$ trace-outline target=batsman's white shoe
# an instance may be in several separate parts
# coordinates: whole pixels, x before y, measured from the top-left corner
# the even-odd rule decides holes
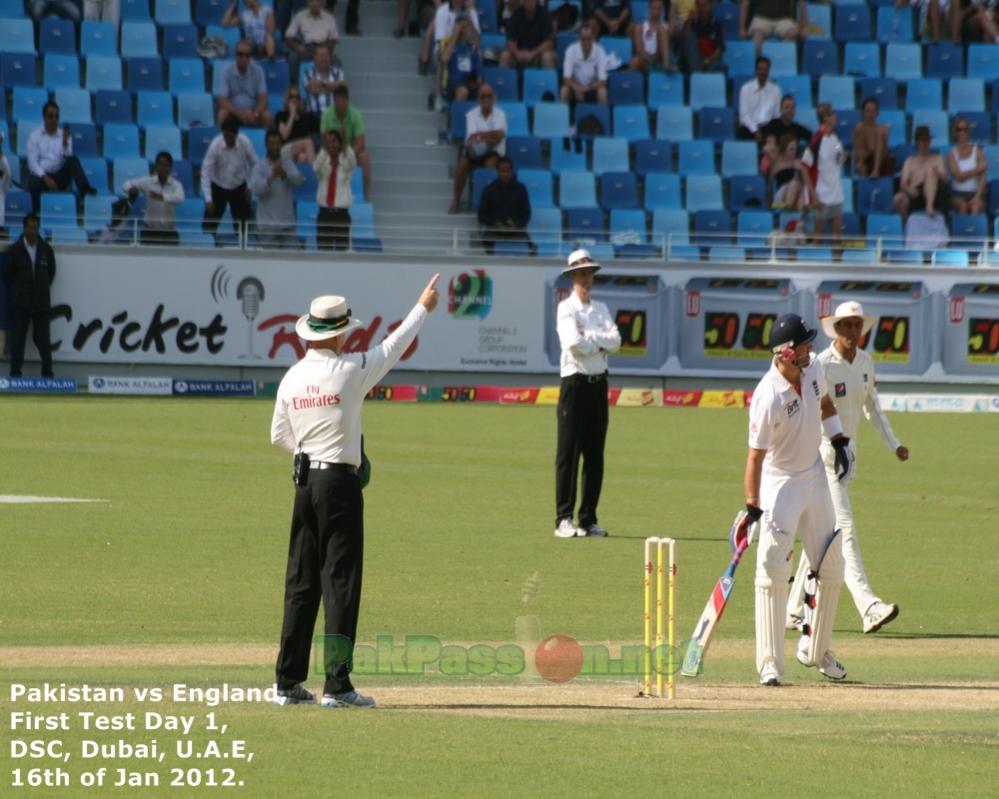
[[[796,630],[800,631],[802,627],[803,621],[802,615],[794,613],[789,613],[786,618],[785,627],[786,630]]]
[[[581,531],[580,534],[589,537],[606,537],[609,535],[608,531],[595,523],[586,528],[585,532]]]
[[[898,616],[899,610],[898,606],[894,604],[885,603],[880,600],[873,603],[866,611],[863,618],[863,632],[866,634],[877,632],[882,627],[893,620]]]
[[[316,696],[304,688],[301,684],[298,684],[289,689],[276,689],[276,697],[273,703],[279,706],[285,706],[297,704],[316,704]]]
[[[576,537],[582,533],[575,526],[570,519],[562,519],[555,528],[554,535],[560,538],[571,538]]]
[[[340,701],[336,696],[324,694],[319,703],[321,708],[330,709],[343,708],[348,706],[345,703]]]
[[[806,652],[799,648],[796,655],[797,659],[803,666],[810,667],[818,666],[819,672],[831,680],[838,681],[845,679],[847,675],[846,667],[839,662],[831,650],[827,650],[823,656],[820,664],[818,664],[808,661]]]
[[[375,700],[370,696],[359,693],[355,689],[351,691],[334,695],[333,698],[344,706],[359,708],[372,708],[376,706]]]
[[[780,676],[776,666],[772,663],[767,662],[764,666],[760,674],[760,685],[771,687],[776,687],[780,686]]]

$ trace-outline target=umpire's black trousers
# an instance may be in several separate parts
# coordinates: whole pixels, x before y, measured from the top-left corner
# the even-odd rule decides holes
[[[40,356],[42,377],[53,377],[53,365],[50,338],[50,310],[34,311],[29,308],[13,307],[11,311],[10,374],[13,378],[21,376],[24,361],[28,330],[31,326],[33,339]]]
[[[576,500],[579,463],[582,457],[582,497],[579,508],[578,525],[584,530],[597,522],[597,506],[601,492],[604,464],[604,448],[608,424],[608,386],[606,373],[599,375],[576,374],[562,379],[559,394],[556,470],[556,524],[563,519],[573,519]]]
[[[310,469],[308,485],[296,489],[288,555],[285,591],[285,606],[280,649],[276,667],[278,689],[287,689],[306,680],[315,623],[321,598],[325,609],[325,694],[343,693],[353,689],[349,673],[352,647],[355,641],[362,582],[363,536],[363,498],[356,467],[336,464],[327,469]]]

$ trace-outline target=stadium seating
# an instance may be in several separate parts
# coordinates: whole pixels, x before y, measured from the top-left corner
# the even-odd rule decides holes
[[[655,109],[661,106],[684,106],[684,80],[682,75],[669,73],[654,72],[649,75],[648,84],[648,97],[647,104],[650,109]]]
[[[652,172],[668,172],[672,170],[673,158],[672,144],[654,139],[646,139],[634,142],[635,156],[635,170],[638,175],[645,176]]]
[[[596,136],[606,136],[611,134],[611,111],[606,105],[598,103],[581,102],[576,104],[573,121],[576,128],[576,135],[585,138],[592,138]],[[601,133],[580,130],[581,123],[589,117],[593,117],[599,122]]]
[[[35,53],[34,25],[30,19],[22,18],[5,18],[0,20],[0,53]]]
[[[554,208],[554,202],[552,186],[552,173],[545,169],[524,168],[517,170],[517,179],[524,185],[527,190],[532,212],[540,208]]]
[[[593,173],[586,171],[565,171],[559,177],[559,206],[565,209],[578,208],[597,208],[595,183]]]
[[[613,108],[613,126],[614,136],[632,141],[650,138],[647,106],[643,103],[636,105],[618,105]]]
[[[60,54],[73,55],[77,54],[76,39],[76,32],[74,24],[69,20],[49,16],[42,19],[40,23],[39,34],[39,52],[43,54]]]
[[[645,175],[645,182],[644,207],[651,211],[659,209],[681,209],[682,203],[680,177],[674,173],[652,172]]]
[[[607,172],[625,172],[629,170],[629,148],[627,139],[613,137],[615,138],[598,138],[593,141],[592,148],[592,170],[596,175],[600,176]]]
[[[513,161],[515,169],[519,172],[523,169],[542,169],[542,156],[541,139],[531,136],[508,136],[506,146],[506,154]]]
[[[639,72],[620,71],[622,72],[613,72],[608,75],[608,101],[610,105],[645,105],[645,93],[644,76]]]

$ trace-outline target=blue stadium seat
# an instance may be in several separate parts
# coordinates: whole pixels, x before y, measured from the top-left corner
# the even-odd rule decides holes
[[[650,172],[645,177],[644,200],[644,207],[650,211],[663,208],[678,209],[682,208],[682,196],[679,176],[673,173],[659,172]]]
[[[887,259],[889,263],[896,264],[904,264],[921,266],[923,263],[923,254],[921,251],[900,249],[892,249],[887,251]]]
[[[726,43],[734,42],[739,40],[740,11],[740,7],[738,3],[722,0],[722,2],[717,3],[714,8],[714,17],[722,26],[724,37]]]
[[[989,142],[993,140],[992,129],[992,117],[990,113],[985,111],[980,111],[976,112],[963,112],[961,115],[969,124],[971,140],[978,143]]]
[[[894,213],[871,213],[866,220],[866,232],[868,236],[895,240],[889,243],[896,247],[903,236],[903,225],[901,216]]]
[[[852,178],[844,177],[841,181],[844,197],[843,207],[844,213],[844,219],[843,226],[844,234],[853,233],[859,233],[859,220],[854,212],[854,191]]]
[[[647,104],[650,109],[656,109],[662,106],[684,106],[684,76],[678,73],[651,72],[648,79],[648,99]]]
[[[0,21],[0,53],[35,53],[34,25],[31,19],[26,18],[7,18]]]
[[[728,178],[739,176],[751,176],[759,173],[758,153],[756,143],[748,141],[745,142],[730,140],[723,142],[722,147],[721,176]]]
[[[151,164],[155,159],[156,155],[161,151],[169,152],[175,161],[181,160],[183,156],[180,129],[175,126],[148,126],[145,132],[145,157]]]
[[[612,54],[616,54],[620,60],[622,67],[626,69],[633,56],[633,47],[631,39],[624,36],[611,36],[605,35],[600,38],[600,44],[609,58]]]
[[[50,91],[60,88],[80,88],[80,77],[79,60],[75,55],[49,54],[44,57],[43,74],[43,86]]]
[[[906,110],[911,113],[920,110],[938,110],[942,108],[943,102],[942,81],[937,78],[923,78],[910,80],[907,85],[906,98]]]
[[[549,169],[556,175],[560,175],[564,172],[571,171],[578,172],[587,170],[587,149],[584,142],[578,142],[568,139],[559,138],[550,141],[549,156]]]
[[[947,109],[951,116],[965,112],[979,112],[985,110],[985,88],[984,81],[980,78],[954,78],[948,82],[948,98]]]
[[[726,41],[722,59],[729,77],[736,81],[742,78],[751,78],[755,72],[755,63],[756,53],[754,43],[750,40],[743,40],[737,39],[732,41]]]
[[[891,213],[893,209],[892,203],[894,194],[892,178],[880,178],[878,179],[858,179],[857,184],[857,190],[856,205],[857,211],[862,217],[872,213]]]
[[[819,3],[807,3],[808,27],[808,37],[818,39],[830,39],[832,35],[832,27],[831,10],[829,4]]]
[[[122,21],[145,21],[151,19],[149,8],[149,0],[120,0],[120,17]]]
[[[93,93],[103,89],[118,90],[122,89],[121,60],[116,56],[95,56],[87,57],[86,64],[86,88]]]
[[[647,0],[634,0],[631,4],[632,15],[632,19],[637,22],[645,22],[648,18],[648,6],[649,4]]]
[[[729,203],[732,210],[739,211],[744,209],[761,208],[767,207],[766,193],[767,189],[766,179],[761,175],[739,175],[731,178],[729,182]]]
[[[240,133],[248,139],[258,157],[262,157],[266,151],[265,140],[266,131],[261,128],[241,128]],[[360,175],[361,170],[355,170],[354,175],[356,176]]]
[[[0,57],[0,79],[4,88],[12,88],[17,86],[36,87],[36,82],[35,70],[36,68],[34,53],[3,53]],[[0,107],[6,104],[0,101]]]
[[[265,60],[258,62],[263,69],[265,76],[267,90],[270,95],[276,95],[283,98],[290,84],[290,70],[288,62],[284,60],[277,60],[273,61]],[[204,90],[204,83],[200,89]]]
[[[504,103],[501,107],[505,114],[507,119],[507,136],[526,136],[530,135],[527,106],[523,102],[511,103]]]
[[[229,0],[197,0],[195,8],[195,21],[199,26],[220,25],[226,11],[230,4]]]
[[[142,158],[122,157],[115,157],[112,164],[113,180],[113,193],[123,192],[122,185],[125,181],[145,177],[150,174],[149,166],[146,160]]]
[[[797,56],[797,45],[793,42],[769,40],[763,42],[762,55],[771,59],[770,75],[773,80],[781,76],[798,75]]]
[[[856,110],[847,109],[837,111],[836,132],[844,146],[848,149],[852,147],[852,140],[853,132],[861,117],[861,112]],[[883,111],[879,118],[880,123],[884,123]]]
[[[170,24],[162,27],[162,53],[165,59],[180,58],[194,58],[198,55],[197,51],[199,40],[197,28],[192,24]]]
[[[858,41],[869,41],[873,40],[871,25],[870,11],[866,4],[860,5],[840,5],[836,7],[834,15],[834,35],[836,40],[841,42]]]
[[[480,167],[473,172],[472,179],[471,205],[473,209],[478,209],[480,198],[485,188],[497,178],[497,173],[496,169],[487,167]]]
[[[736,229],[738,236],[738,243],[743,246],[750,247],[758,247],[766,245],[768,236],[774,231],[774,216],[772,212],[765,210],[742,210],[737,215]]]
[[[84,203],[84,218],[83,227],[85,231],[93,235],[101,231],[111,223],[113,206],[117,198],[105,191],[95,196],[86,196]]]
[[[565,209],[570,208],[597,208],[595,180],[593,173],[586,171],[565,171],[559,177],[559,206]]]
[[[922,77],[921,47],[919,44],[894,42],[886,46],[884,75],[899,81],[904,81]]]
[[[11,120],[20,127],[25,127],[29,126],[33,129],[41,124],[43,117],[43,109],[49,98],[48,93],[44,89],[25,86],[15,86],[12,95],[12,111]]]
[[[562,213],[560,209],[543,207],[534,209],[532,205],[532,214],[527,228],[530,239],[537,249],[538,257],[551,257],[557,254],[561,245],[562,229]]]
[[[118,56],[117,39],[117,30],[114,24],[109,22],[103,22],[84,20],[81,25],[80,50],[81,55],[87,58],[94,56]]]
[[[110,123],[121,123],[126,124],[131,123],[133,118],[130,93],[122,90],[101,90],[96,93],[96,110],[95,119],[98,124],[103,125]]]
[[[698,138],[710,140],[719,143],[735,138],[735,109],[725,107],[721,108],[704,107],[699,111]]]
[[[635,164],[635,172],[640,176],[644,176],[652,172],[672,172],[673,156],[673,149],[670,143],[654,139],[646,139],[634,142]]]
[[[897,8],[890,6],[880,6],[876,12],[876,33],[877,41],[881,43],[902,42],[911,42],[913,38],[913,13],[910,7]]]
[[[375,236],[374,223],[374,209],[370,202],[355,202],[351,208],[351,249],[356,252],[382,252],[382,241]],[[497,250],[500,244],[507,244],[511,242],[497,242]],[[517,244],[523,244],[523,242],[513,242]]]
[[[90,100],[90,93],[84,89],[76,88],[62,88],[55,91],[55,102],[60,106],[60,121],[71,125],[81,123],[92,123]]]
[[[538,168],[518,168],[516,172],[517,179],[524,185],[527,190],[532,212],[538,208],[547,208],[554,207],[554,201],[552,183],[552,174],[549,170]]]
[[[593,138],[598,135],[607,136],[611,135],[611,112],[608,106],[597,103],[580,102],[575,105],[574,114],[574,123],[576,127],[576,135],[583,138]],[[588,117],[593,117],[600,122],[602,134],[579,132],[580,123]]]
[[[818,90],[818,103],[830,103],[835,110],[846,109],[855,109],[854,89],[855,85],[854,78],[845,76],[824,75],[819,79]]]
[[[499,17],[496,0],[479,0],[476,5],[477,14],[483,31],[497,31],[499,23]]]
[[[104,158],[94,156],[86,157],[79,157],[81,166],[91,186],[95,188],[100,194],[110,194],[108,175],[108,165]]]
[[[316,197],[317,187],[318,185],[314,170],[311,164],[295,164],[304,178],[304,182],[300,185],[293,188],[293,198],[296,200],[312,200]]]
[[[953,214],[950,221],[951,246],[980,247],[982,244],[982,240],[988,238],[988,220],[985,214],[969,215]]]
[[[641,72],[621,71],[608,73],[608,101],[611,106],[622,105],[645,105],[645,90],[644,77]]]
[[[651,231],[653,244],[662,246],[670,257],[675,260],[685,257],[699,259],[699,251],[690,248],[690,224],[688,212],[682,209],[660,208],[653,212]]]
[[[640,208],[636,176],[630,172],[624,171],[622,172],[607,172],[601,175],[600,186],[600,206],[605,210],[616,208]]]
[[[557,102],[546,103],[537,103],[534,107],[534,118],[533,135],[543,138],[551,138],[564,137],[570,135],[568,106]]]
[[[881,76],[880,49],[878,44],[871,42],[860,42],[852,41],[845,44],[843,65],[844,71],[847,75],[858,77],[877,77]],[[898,78],[898,75],[894,74],[890,76]]]
[[[520,95],[518,84],[518,74],[516,70],[511,68],[487,67],[483,69],[483,77],[486,83],[493,87],[497,102],[519,101]]]
[[[965,250],[933,250],[931,257],[931,265],[936,266],[959,267],[965,267],[969,266],[969,253]]]
[[[612,208],[609,214],[609,231],[611,243],[618,247],[628,247],[643,246],[647,244],[648,240],[646,228],[646,216],[644,211],[640,209]],[[623,253],[617,253],[620,257]]]
[[[708,73],[693,73],[690,77],[690,102],[689,106],[691,110],[699,110],[704,107],[723,107],[727,106],[725,78],[722,74]]]
[[[541,102],[558,103],[559,97],[558,76],[554,69],[525,68],[523,72],[523,101],[528,107],[532,107]],[[551,94],[551,99],[545,102],[542,98],[547,94]]]
[[[702,139],[693,140],[680,142],[678,146],[678,173],[683,176],[694,175],[715,175],[714,142]]]
[[[731,214],[725,210],[719,209],[715,210],[700,210],[693,213],[693,231],[695,238],[694,243],[704,247],[723,245],[731,243],[732,223]]]
[[[878,254],[875,249],[863,248],[845,248],[842,252],[841,257],[843,264],[874,264],[878,262]]]
[[[661,106],[657,110],[656,138],[673,142],[689,140],[693,139],[693,123],[692,110],[686,106]]]
[[[776,80],[783,95],[789,94],[794,96],[797,105],[803,107],[812,107],[813,103],[812,88],[811,81],[808,75],[792,75],[790,76],[782,76]]]
[[[950,138],[950,123],[946,112],[941,110],[917,110],[912,117],[912,125],[913,129],[924,125],[930,128],[934,149],[946,146]]]
[[[40,24],[39,43],[39,52],[43,54],[77,54],[75,26],[72,21],[49,16],[42,19]]]
[[[592,150],[592,171],[599,176],[606,172],[623,172],[629,170],[629,148],[627,139],[615,137],[613,138],[598,138],[593,141]]]
[[[861,103],[868,98],[874,98],[882,109],[898,109],[898,96],[897,83],[894,79],[885,77],[879,78],[864,78],[860,84],[860,99]]]
[[[121,44],[120,53],[123,58],[142,57],[155,57],[159,55],[157,40],[156,26],[153,22],[141,21],[122,21],[121,26]]]
[[[172,95],[168,92],[140,91],[137,95],[137,109],[136,120],[140,128],[144,128],[151,125],[171,125],[175,124]]]
[[[140,155],[139,142],[139,130],[134,124],[106,124],[103,133],[104,158],[109,160],[121,157],[137,159]]]
[[[81,158],[98,155],[97,142],[97,133],[96,126],[92,123],[78,123],[71,126],[71,135],[73,143],[73,153]]]
[[[907,120],[905,112],[900,110],[888,110],[881,113],[879,118],[881,123],[889,126],[889,146],[894,147],[908,141]]]
[[[180,58],[174,58],[169,61],[169,90],[171,94],[176,95],[187,93],[201,93],[205,91],[205,80],[204,65],[202,59]]]
[[[999,78],[999,49],[993,44],[972,43],[968,46],[967,55],[967,76],[973,78],[979,78],[990,82]]]
[[[519,172],[523,169],[542,169],[542,158],[541,139],[531,136],[508,136],[506,143],[506,154],[513,162],[515,169]]]
[[[183,131],[196,126],[210,125],[213,120],[214,111],[212,96],[203,91],[199,93],[180,94],[177,98],[178,114],[178,124]]]
[[[840,75],[839,58],[839,51],[835,42],[826,40],[812,39],[807,39],[804,43],[802,51],[802,72],[814,78],[818,78],[824,75]]]
[[[129,58],[126,63],[127,79],[127,88],[131,93],[145,90],[160,91],[164,90],[163,77],[163,61],[158,57],[153,58],[143,57],[141,58]]]
[[[161,26],[182,23],[191,23],[191,5],[190,0],[155,0],[155,14],[154,18],[156,23]]]
[[[623,138],[630,142],[649,138],[651,134],[649,127],[647,106],[642,103],[635,105],[618,105],[613,108],[613,127],[614,137]]]
[[[27,191],[13,190],[7,193],[4,201],[6,224],[9,229],[20,228],[22,224],[24,216],[32,211],[32,201],[31,196]]]
[[[686,187],[684,207],[690,212],[694,212],[702,210],[714,210],[723,208],[721,178],[716,175],[692,175],[686,178]]]
[[[49,236],[54,229],[77,227],[76,208],[76,202],[75,195],[70,192],[46,192],[41,195],[40,202],[40,226],[44,235]]]
[[[942,42],[927,45],[926,77],[946,79],[964,76],[964,60],[963,49],[959,46],[950,42]]]
[[[51,243],[56,245],[75,244],[86,244],[88,240],[87,235],[85,230],[76,226],[70,225],[62,225],[53,229],[51,233]]]
[[[204,37],[215,37],[220,39],[226,44],[226,53],[234,53],[237,45],[241,37],[241,30],[237,27],[222,27],[218,25],[209,25],[205,27]]]
[[[203,127],[192,127],[188,133],[188,144],[187,159],[195,163],[199,164],[203,161],[205,153],[212,140],[219,134],[219,130],[213,126],[205,126]]]

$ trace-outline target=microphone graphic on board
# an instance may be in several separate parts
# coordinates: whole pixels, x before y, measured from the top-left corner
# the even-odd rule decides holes
[[[244,358],[258,359],[261,357],[254,354],[253,339],[253,322],[259,313],[260,303],[264,298],[265,294],[262,282],[253,276],[242,279],[237,287],[236,296],[241,302],[241,309],[244,316],[249,322],[248,331],[248,350]]]

